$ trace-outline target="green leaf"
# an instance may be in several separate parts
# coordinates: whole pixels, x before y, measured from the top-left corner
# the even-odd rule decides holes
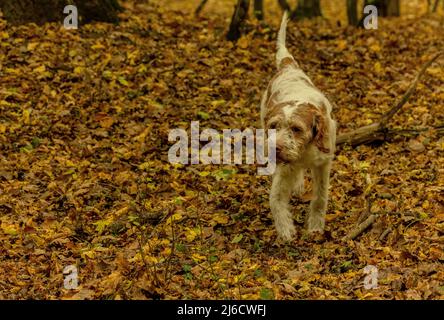
[[[243,238],[243,235],[241,234],[237,235],[236,235],[231,242],[231,243],[236,244],[240,242]]]
[[[112,79],[112,75],[113,76],[111,71],[107,70],[105,70],[102,74],[103,77],[108,80]]]
[[[204,120],[208,120],[210,116],[209,115],[208,113],[202,111],[198,111],[197,114],[200,118]]]
[[[267,288],[262,288],[260,292],[260,298],[263,300],[270,300],[274,299],[274,296],[273,291]]]
[[[123,77],[121,76],[119,77],[118,78],[118,82],[121,84],[125,86],[129,86],[129,85],[128,81]]]
[[[41,141],[38,137],[34,137],[31,142],[32,147],[35,148],[39,146],[41,142]]]
[[[184,265],[183,266],[183,270],[186,272],[190,272],[192,268],[191,265],[186,264]]]
[[[180,252],[184,252],[186,248],[184,244],[180,243],[176,244],[176,250]]]

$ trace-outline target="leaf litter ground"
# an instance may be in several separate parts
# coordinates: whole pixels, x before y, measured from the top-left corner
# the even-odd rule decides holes
[[[291,202],[299,235],[289,244],[277,242],[268,204],[269,177],[256,176],[256,166],[173,165],[168,162],[168,131],[175,128],[189,129],[191,121],[199,120],[201,128],[258,128],[258,106],[261,93],[274,71],[275,33],[279,18],[279,8],[272,7],[266,17],[271,27],[251,20],[237,46],[223,39],[232,6],[228,0],[220,11],[209,4],[199,19],[190,14],[198,1],[178,1],[173,8],[160,7],[161,0],[147,6],[128,0],[120,25],[97,23],[83,26],[75,32],[54,24],[11,27],[0,19],[0,298],[5,299],[215,299],[442,299],[444,295],[443,241],[444,223],[444,140],[438,128],[444,124],[444,72],[441,61],[430,67],[407,106],[392,120],[391,128],[416,130],[419,134],[404,133],[380,145],[338,148],[333,168],[325,237],[312,239],[304,233],[304,217],[310,198],[310,186],[302,199]],[[341,133],[375,121],[402,95],[422,64],[443,47],[442,16],[419,16],[413,13],[381,21],[378,31],[359,30],[320,20],[289,24],[288,46],[317,86],[337,105],[334,113]],[[353,241],[342,241],[368,209],[379,216],[371,228]],[[63,288],[65,266],[77,265],[80,285],[76,291]],[[378,288],[364,289],[365,268],[368,264],[378,267]]]

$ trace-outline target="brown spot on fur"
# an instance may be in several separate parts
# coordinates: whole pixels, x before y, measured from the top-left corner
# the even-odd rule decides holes
[[[326,137],[328,126],[326,119],[326,110],[324,105],[319,108],[314,106],[310,104],[304,104],[299,106],[296,112],[298,115],[299,119],[302,119],[308,128],[312,128],[313,134],[312,142],[320,151],[325,153],[329,153],[330,151]]]
[[[265,123],[266,123],[272,118],[279,115],[281,112],[283,115],[283,108],[287,106],[291,106],[296,104],[298,102],[294,101],[285,101],[287,102],[275,103],[277,104],[270,103],[268,107],[267,105],[267,111],[265,115]]]
[[[279,70],[273,77],[270,81],[267,88],[267,96],[266,101],[269,101],[271,94],[272,94],[271,89],[273,84],[279,76],[281,76],[284,72],[284,70]]]
[[[280,70],[290,66],[297,68],[299,68],[298,64],[295,61],[292,57],[284,57],[280,62],[279,67],[278,69]]]

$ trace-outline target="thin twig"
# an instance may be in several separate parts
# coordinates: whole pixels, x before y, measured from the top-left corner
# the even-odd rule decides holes
[[[380,235],[379,240],[382,241],[383,241],[388,234],[390,233],[391,229],[391,227],[389,227]]]
[[[354,239],[362,233],[376,221],[377,215],[375,214],[371,214],[366,220],[361,223],[344,238],[344,240],[352,240]]]
[[[390,131],[386,127],[387,124],[391,119],[405,104],[414,92],[418,82],[429,66],[441,56],[444,55],[444,50],[434,55],[431,60],[425,63],[407,90],[398,103],[389,110],[379,121],[367,126],[361,127],[352,131],[346,132],[338,136],[336,140],[336,144],[339,145],[344,143],[348,143],[354,146],[375,141],[384,141]]]
[[[416,87],[418,82],[421,77],[432,63],[436,61],[440,56],[444,54],[444,50],[434,55],[431,60],[430,60],[425,64],[424,64],[422,68],[413,81],[406,92],[398,103],[385,115],[383,117],[380,122],[383,127],[384,127],[389,120],[399,111],[408,100],[413,93]]]
[[[208,1],[209,0],[202,0],[199,5],[195,11],[194,15],[195,14],[197,16],[198,16],[200,12],[201,12],[205,5]]]
[[[166,261],[167,263],[165,270],[164,279],[167,284],[168,284],[171,277],[167,277],[171,274],[170,269],[170,267],[172,259],[175,254],[176,239],[175,234],[175,223],[173,217],[171,217],[171,228],[172,236],[171,247],[171,251]]]

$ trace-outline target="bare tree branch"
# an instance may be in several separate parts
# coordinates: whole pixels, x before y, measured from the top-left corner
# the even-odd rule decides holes
[[[391,119],[406,103],[413,93],[419,80],[431,64],[444,54],[444,50],[433,56],[421,69],[405,93],[397,104],[393,107],[377,122],[340,135],[337,137],[336,144],[339,145],[344,143],[348,143],[354,146],[375,141],[384,141],[388,133],[387,124]]]

